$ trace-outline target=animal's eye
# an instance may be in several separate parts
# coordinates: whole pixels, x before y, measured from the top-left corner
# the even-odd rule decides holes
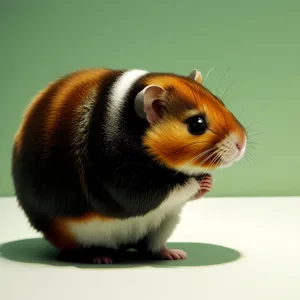
[[[193,117],[188,119],[187,121],[188,125],[188,129],[191,134],[195,135],[199,135],[203,134],[206,130],[207,129],[207,125],[203,117],[199,116],[195,116]]]

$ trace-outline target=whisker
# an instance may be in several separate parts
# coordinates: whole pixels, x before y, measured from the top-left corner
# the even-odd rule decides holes
[[[247,150],[248,154],[250,149],[256,151],[257,150],[253,145],[249,145]]]
[[[184,149],[197,144],[210,143],[213,141],[202,141],[200,142],[194,142],[179,148],[171,152],[171,154],[174,154]]]
[[[176,175],[184,169],[184,167],[185,167],[192,162],[200,158],[209,152],[215,149],[213,148],[215,147],[213,147],[209,148],[209,149],[202,152],[198,155],[193,158],[189,161],[187,162],[178,170],[176,172],[174,175],[174,176]]]
[[[253,145],[251,144],[260,145],[260,144],[261,143],[257,142],[250,140],[251,141],[247,141],[247,145]]]
[[[216,155],[210,163],[207,168],[209,169],[212,165],[217,163],[217,162],[222,156],[222,149],[220,152],[216,154]]]
[[[218,154],[217,154],[215,159],[213,160],[212,161],[208,167],[209,168],[214,164],[218,165],[220,162],[227,149],[228,148],[224,147],[220,149],[218,150],[220,150]]]
[[[247,149],[246,154],[249,154],[252,155],[252,153],[250,152],[251,146],[250,149],[249,148]],[[252,148],[252,149],[256,149],[256,148]],[[252,146],[252,145],[249,145]],[[252,150],[251,150],[252,151]]]
[[[245,159],[251,169],[251,165],[249,160],[247,156],[248,155],[243,156],[245,157]]]
[[[227,158],[229,153],[230,153],[231,149],[227,146],[225,146],[225,150],[223,154],[223,156],[224,154]]]
[[[244,124],[244,127],[248,133],[248,134],[254,131],[255,130],[253,126],[254,125],[248,125]]]
[[[222,159],[223,157],[223,155],[227,155],[229,153],[230,149],[228,146],[224,146],[222,150],[223,150],[221,153],[220,157],[218,161],[219,164]],[[221,172],[223,178],[223,169],[221,169]]]
[[[227,145],[224,150],[223,157],[224,155],[227,159],[229,153],[230,153],[231,150],[230,149]]]
[[[250,148],[256,150],[256,147],[260,144],[256,143],[252,144],[253,143],[247,145],[248,150]]]
[[[201,160],[200,165],[202,165],[210,159],[218,150],[219,149],[214,149],[216,150],[212,153],[202,161]]]
[[[224,153],[220,153],[220,154],[216,162],[215,162],[217,165],[221,162],[223,154]]]
[[[218,161],[220,159],[221,159],[225,152],[226,152],[226,148],[224,147],[220,148],[219,149],[219,150],[216,156]]]
[[[259,136],[257,135],[262,135],[265,133],[260,132],[258,133],[256,133],[248,135],[248,137]]]
[[[242,117],[242,116],[245,110],[246,109],[242,109],[242,110],[238,117],[236,118],[239,119]]]
[[[213,153],[210,154],[207,158],[202,161],[201,162],[202,165],[208,161],[212,156],[216,155],[216,154],[218,150],[217,148]]]
[[[256,126],[258,123],[258,121],[249,123],[247,121],[247,123],[244,121],[243,120],[244,126],[248,131],[253,130],[254,126]]]
[[[208,169],[211,167],[214,162],[214,160],[216,160],[216,164],[218,164],[218,161],[221,159],[222,153],[218,153],[214,159],[212,161],[207,168]],[[200,185],[201,187],[201,182],[205,179],[203,178],[204,179],[200,180]],[[218,150],[217,148],[216,150]]]
[[[248,162],[252,161],[250,162],[255,163],[254,159],[252,155],[249,151],[249,149],[245,152],[244,156],[245,158]]]
[[[217,89],[216,94],[218,94],[219,90],[220,87],[222,83],[225,78],[225,77],[227,74],[231,69],[229,67],[226,72],[224,74],[221,80],[220,81],[219,85]]]
[[[214,147],[213,147],[209,149],[203,152],[202,152],[187,163],[188,164],[194,161],[195,160],[199,159],[200,158],[206,154],[214,149]]]
[[[254,164],[255,162],[255,160],[253,156],[250,152],[247,152],[246,155],[247,156],[251,159]]]
[[[206,81],[209,75],[212,71],[214,68],[213,66],[207,73],[204,79],[203,79],[202,83],[204,83],[204,81]]]
[[[234,82],[229,85],[223,94],[224,95],[220,98],[223,100],[224,100],[228,92],[230,87],[237,81],[235,80]]]

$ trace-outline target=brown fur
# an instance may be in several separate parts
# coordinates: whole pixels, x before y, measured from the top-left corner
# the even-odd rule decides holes
[[[29,125],[30,121],[32,128],[37,128],[39,132],[43,137],[45,152],[49,148],[54,141],[54,136],[61,128],[74,128],[78,115],[76,111],[84,102],[89,94],[97,85],[101,81],[101,77],[111,71],[103,69],[87,69],[69,74],[50,84],[38,94],[29,105],[25,112],[23,120],[15,136],[14,141],[18,150],[22,147],[22,142],[25,137],[25,130]],[[36,124],[38,117],[42,117],[43,121],[41,124]],[[38,146],[35,142],[32,146]],[[47,108],[45,105],[47,102]]]
[[[53,99],[49,108],[47,119],[47,123],[45,129],[45,133],[49,134],[48,138],[50,142],[54,132],[60,129],[59,126],[62,119],[64,124],[70,128],[73,128],[76,123],[78,116],[76,113],[78,107],[82,106],[87,99],[87,98],[97,86],[101,80],[101,76],[106,73],[104,70],[93,69],[81,71],[75,74],[63,84],[60,91]]]

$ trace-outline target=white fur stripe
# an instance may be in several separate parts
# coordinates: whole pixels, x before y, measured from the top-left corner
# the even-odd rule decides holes
[[[111,90],[107,115],[106,126],[106,137],[108,141],[116,140],[118,136],[119,130],[119,125],[122,111],[122,107],[124,103],[124,99],[132,86],[137,80],[148,72],[144,70],[140,70],[134,69],[135,70],[130,70],[123,73],[118,79],[113,86]]]
[[[143,216],[129,218],[124,220],[118,219],[106,220],[104,221],[95,217],[85,222],[68,221],[69,229],[76,240],[83,246],[105,246],[109,248],[118,249],[119,245],[135,243],[142,238],[149,235],[150,239],[149,247],[153,251],[157,251],[161,248],[172,233],[176,226],[179,220],[179,214],[184,204],[190,200],[199,190],[199,183],[192,177],[185,186],[180,186],[171,191],[164,201],[159,207]]]

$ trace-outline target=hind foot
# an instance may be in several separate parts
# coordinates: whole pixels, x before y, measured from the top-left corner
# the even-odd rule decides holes
[[[169,249],[165,247],[157,254],[158,258],[159,258],[163,260],[183,260],[187,258],[187,254],[185,251],[178,249]]]
[[[97,256],[93,258],[93,263],[96,264],[111,264],[115,261],[114,260],[112,257],[108,256]]]

